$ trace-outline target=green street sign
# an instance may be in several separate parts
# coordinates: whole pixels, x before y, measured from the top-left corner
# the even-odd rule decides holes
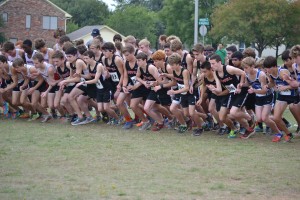
[[[208,27],[209,23],[209,19],[207,18],[200,18],[198,22],[200,26],[201,25],[207,25]]]

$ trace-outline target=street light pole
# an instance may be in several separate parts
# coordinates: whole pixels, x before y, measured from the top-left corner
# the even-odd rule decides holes
[[[194,44],[197,44],[198,42],[198,19],[199,13],[198,15],[199,4],[199,0],[195,0],[195,15],[194,19],[195,17],[194,22]]]

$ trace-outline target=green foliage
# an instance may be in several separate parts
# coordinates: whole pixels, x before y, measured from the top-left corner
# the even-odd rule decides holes
[[[293,25],[290,22],[291,12],[290,14],[291,4],[285,0],[276,0],[272,1],[266,0],[254,0],[250,1],[232,0],[231,1],[216,8],[213,14],[212,19],[213,27],[210,34],[213,38],[218,39],[225,37],[233,41],[243,41],[247,43],[255,43],[255,47],[258,51],[260,57],[264,48],[274,45],[274,41],[282,41],[288,34]]]
[[[67,33],[70,33],[79,29],[79,28],[78,24],[77,24],[72,21],[68,21],[67,23],[67,27],[66,30],[67,28]]]
[[[179,37],[185,43],[189,44],[193,44],[194,24],[194,5],[193,1],[177,0],[164,0],[164,4],[163,8],[160,12],[159,14],[160,18],[163,22],[165,24],[166,30],[166,34],[169,35],[175,35]]]
[[[72,19],[73,23],[79,25],[77,26],[82,27],[88,25],[100,25],[104,24],[105,19],[109,16],[109,12],[108,7],[106,4],[101,1],[97,0],[70,0],[66,1],[56,0],[51,0],[51,1],[64,10],[73,16]]]
[[[161,0],[115,0],[118,4],[118,6],[119,8],[127,5],[144,6],[145,7],[152,11],[158,11],[162,9],[163,7],[163,1]]]
[[[157,38],[156,33],[156,29],[157,17],[155,13],[148,10],[145,7],[141,6],[128,5],[121,8],[117,8],[109,18],[106,22],[106,24],[122,34],[126,36],[128,35],[132,35],[139,39],[147,38],[151,43],[152,44],[154,44]]]
[[[159,15],[166,28],[165,33],[168,35],[175,35],[181,38],[182,41],[189,46],[194,43],[193,37],[194,33],[194,15],[195,3],[194,1],[178,0],[163,0],[163,8],[160,12]],[[199,0],[199,16],[196,18],[209,18],[214,9],[216,5],[222,4],[228,0]],[[207,40],[211,40],[208,37]],[[207,28],[210,29],[210,26]]]

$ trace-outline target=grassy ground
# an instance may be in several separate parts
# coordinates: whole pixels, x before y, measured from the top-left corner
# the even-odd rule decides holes
[[[102,124],[93,124],[75,127],[67,124],[52,123],[46,124],[35,122],[0,120],[0,199],[70,199],[74,200],[79,199],[281,199],[299,199],[300,191],[300,159],[299,155],[300,147],[300,139],[295,139],[293,143],[272,143],[270,136],[259,134],[249,140],[233,139],[228,139],[224,136],[218,136],[213,132],[205,132],[201,137],[194,137],[189,134],[180,135],[172,131],[164,130],[158,133],[148,132],[140,132],[135,128],[129,131],[125,131],[120,128]]]

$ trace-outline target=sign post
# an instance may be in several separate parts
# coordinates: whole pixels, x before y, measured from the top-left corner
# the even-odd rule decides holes
[[[204,37],[207,33],[207,29],[205,25],[201,25],[199,29],[199,31],[203,39],[203,46],[204,44]]]

